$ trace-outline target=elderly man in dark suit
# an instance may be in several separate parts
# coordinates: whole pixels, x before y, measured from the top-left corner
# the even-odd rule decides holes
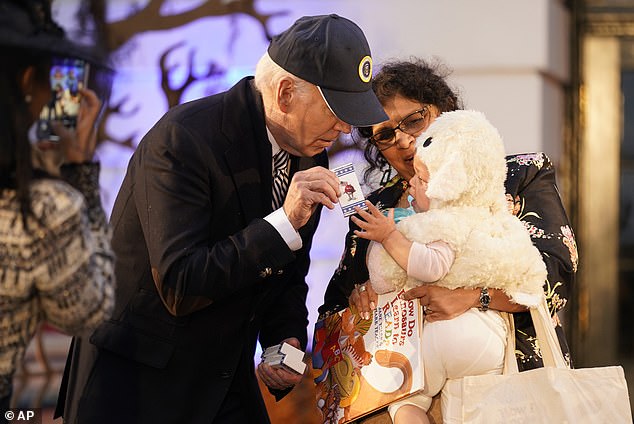
[[[301,375],[261,363],[256,369],[253,358],[258,338],[263,348],[285,341],[303,350],[307,342],[306,276],[309,266],[309,251],[322,205],[332,209],[340,193],[338,177],[327,168],[326,150],[342,132],[348,133],[353,125],[370,126],[387,118],[371,88],[372,62],[366,38],[357,24],[337,15],[302,17],[290,28],[275,38],[256,67],[255,77],[244,78],[226,92],[174,107],[146,134],[131,160],[111,217],[118,284],[114,317],[87,337],[74,339],[58,406],[66,422],[86,424],[141,423],[156,424],[269,423],[255,373],[279,399],[301,380]]]

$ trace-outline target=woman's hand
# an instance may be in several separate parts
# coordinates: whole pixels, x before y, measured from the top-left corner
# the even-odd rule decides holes
[[[60,138],[59,146],[66,163],[84,163],[92,160],[96,147],[96,136],[97,131],[96,124],[102,103],[93,90],[82,88],[78,89],[82,97],[81,103],[77,119],[77,124],[75,129],[71,129],[64,127],[62,123],[58,121],[51,122],[54,131]]]
[[[350,306],[356,308],[362,318],[367,320],[371,318],[371,313],[376,307],[378,296],[372,287],[369,281],[363,284],[357,284],[348,298]]]
[[[438,286],[430,285],[422,285],[409,290],[404,293],[404,298],[408,300],[416,298],[420,298],[420,303],[424,310],[426,320],[430,322],[451,319],[462,314],[471,308],[480,306],[480,288],[464,288],[450,289]],[[490,300],[489,309],[511,313],[524,312],[528,310],[525,306],[513,302],[506,293],[499,289],[488,289]]]
[[[425,314],[425,320],[429,322],[452,319],[460,315],[473,307],[479,306],[479,298],[480,290],[476,289],[464,288],[450,289],[438,286],[430,285],[422,285],[409,290],[404,293],[404,297],[407,301],[418,297]]]

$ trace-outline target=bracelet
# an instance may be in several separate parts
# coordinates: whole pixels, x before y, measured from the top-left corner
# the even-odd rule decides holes
[[[484,312],[488,310],[490,304],[491,298],[487,288],[485,287],[481,289],[479,298],[480,306],[478,307],[479,311]]]

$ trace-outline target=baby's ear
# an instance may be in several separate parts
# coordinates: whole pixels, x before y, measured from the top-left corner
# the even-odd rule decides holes
[[[438,200],[444,202],[454,200],[460,197],[465,190],[469,181],[467,176],[466,167],[461,154],[457,152],[451,152],[438,170],[430,174],[430,178],[426,194],[431,199]]]

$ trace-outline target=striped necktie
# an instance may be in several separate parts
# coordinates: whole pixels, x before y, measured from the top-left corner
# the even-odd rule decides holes
[[[276,210],[282,206],[289,186],[289,171],[290,157],[289,153],[283,150],[281,150],[273,156],[273,174],[272,197],[272,206],[273,210]]]

